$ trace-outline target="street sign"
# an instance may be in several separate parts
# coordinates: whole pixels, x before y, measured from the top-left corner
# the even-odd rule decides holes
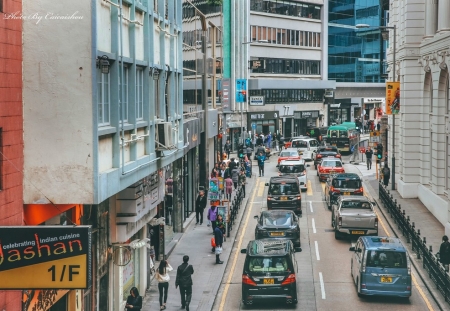
[[[359,147],[359,152],[361,153],[365,153],[365,147]]]
[[[379,138],[380,134],[380,131],[376,130],[378,131],[374,131],[370,132],[370,136],[373,137],[378,136]]]
[[[381,141],[381,140],[380,136],[372,136],[369,138],[369,142],[374,143],[380,143]]]
[[[252,129],[255,130],[256,128],[256,123],[252,123]]]
[[[91,226],[22,226],[20,227],[0,227],[0,280],[8,280],[0,283],[0,289],[86,289],[90,287],[91,283],[92,268],[91,263]]]

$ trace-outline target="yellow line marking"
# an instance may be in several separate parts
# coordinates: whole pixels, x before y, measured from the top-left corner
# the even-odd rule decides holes
[[[323,193],[325,193],[325,185],[326,187],[325,183],[322,183],[321,181],[321,185]]]
[[[257,185],[258,191],[258,196],[263,196],[265,184],[264,183],[260,183],[259,185],[259,189],[258,187]],[[259,183],[259,180],[258,181]]]
[[[313,195],[312,186],[311,180],[308,180],[307,183],[307,189],[306,194],[311,196]]]
[[[376,211],[374,211],[377,216],[378,220],[382,227],[388,237],[390,236],[388,231],[385,225],[384,226],[384,222],[381,219],[381,218]]]
[[[219,311],[223,311],[230,284],[231,284],[231,279],[232,279],[235,268],[242,244],[243,238],[244,238],[248,223],[249,219],[251,213],[250,212],[252,208],[247,209],[247,215],[245,221],[244,226],[241,231],[241,236],[240,236],[236,252],[234,256],[233,261],[227,281],[225,285],[224,291],[223,294],[219,308]],[[256,191],[253,193],[251,201],[254,201]],[[261,185],[258,179],[257,184]],[[264,185],[264,183],[261,184]]]

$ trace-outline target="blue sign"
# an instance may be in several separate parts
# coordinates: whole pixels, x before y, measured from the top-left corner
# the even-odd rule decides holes
[[[217,80],[217,91],[221,91],[222,87],[222,80],[218,79],[220,80]]]
[[[245,102],[244,94],[242,94],[242,91],[246,91],[247,90],[246,85],[246,79],[237,79],[236,82],[236,102],[242,103],[240,102]]]
[[[256,123],[252,123],[252,129],[255,130],[256,128]]]

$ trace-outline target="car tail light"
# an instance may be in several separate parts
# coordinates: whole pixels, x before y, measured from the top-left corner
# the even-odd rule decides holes
[[[297,200],[301,200],[301,196],[297,196],[297,198],[296,196]]]
[[[365,254],[363,254],[362,265],[362,272],[364,273],[366,270],[366,258]],[[367,251],[366,252],[367,254]],[[362,287],[362,284],[361,285]]]
[[[375,218],[375,220],[374,224],[375,228],[378,228],[378,218]]]
[[[319,154],[315,157],[318,158],[322,158],[322,156],[323,155]]]
[[[330,191],[334,193],[340,193],[340,190],[337,189],[332,186],[331,185]]]
[[[360,188],[354,191],[354,193],[363,193],[363,187],[360,187]]]
[[[273,197],[269,197],[268,195],[267,199],[268,201],[273,200]]]
[[[295,274],[291,274],[280,284],[282,285],[286,285],[291,284],[296,282],[296,278]]]
[[[338,154],[334,157],[339,158],[341,158],[341,156],[342,155]]]
[[[247,275],[243,274],[242,277],[242,283],[248,285],[253,286],[257,286],[257,284]]]
[[[411,275],[411,264],[409,256],[408,255],[406,256],[407,260],[407,267],[408,275]]]
[[[349,144],[345,144],[345,146],[349,146]]]
[[[338,226],[342,226],[342,217],[339,217],[338,222]]]

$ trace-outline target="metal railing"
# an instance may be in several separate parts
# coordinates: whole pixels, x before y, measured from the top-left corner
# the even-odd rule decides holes
[[[439,291],[443,296],[446,302],[450,304],[450,276],[448,272],[446,272],[444,266],[439,261],[437,257],[433,252],[432,245],[427,246],[426,237],[421,237],[420,229],[416,229],[415,223],[410,221],[410,217],[406,215],[406,210],[402,210],[401,206],[384,185],[380,182],[379,187],[379,198],[396,225],[406,239],[407,243],[411,243],[413,252],[417,255],[417,259],[422,260],[423,268],[428,272],[429,276],[433,281]]]
[[[243,194],[243,190],[241,186],[237,189],[237,192],[232,201],[230,208],[230,218],[228,224],[227,237],[230,237],[230,233],[233,228],[233,226],[237,217],[239,210],[243,202],[243,198],[244,198]]]

